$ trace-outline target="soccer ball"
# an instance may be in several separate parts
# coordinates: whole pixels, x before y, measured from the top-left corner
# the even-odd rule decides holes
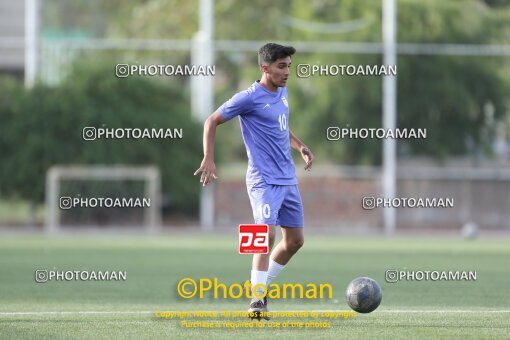
[[[378,283],[373,279],[366,277],[359,277],[350,282],[346,291],[346,299],[349,306],[358,313],[369,313],[375,310],[379,306],[382,299],[382,292]]]
[[[478,237],[479,233],[479,229],[477,224],[473,222],[469,222],[465,224],[464,224],[462,228],[462,234],[464,238],[469,239],[475,239]]]

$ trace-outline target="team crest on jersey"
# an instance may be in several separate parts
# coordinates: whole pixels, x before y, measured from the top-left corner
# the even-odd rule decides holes
[[[282,100],[285,106],[288,107],[288,103],[286,98],[284,97],[282,97]]]

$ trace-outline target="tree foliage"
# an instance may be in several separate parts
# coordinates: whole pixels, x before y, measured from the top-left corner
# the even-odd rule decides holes
[[[1,92],[8,100],[1,100],[0,115],[1,176],[0,189],[3,195],[38,201],[43,199],[45,175],[49,167],[56,164],[147,165],[157,165],[161,169],[163,192],[171,197],[175,204],[181,211],[195,212],[198,204],[199,183],[192,175],[201,159],[201,126],[191,117],[188,100],[179,87],[157,80],[148,80],[141,77],[115,78],[110,63],[105,67],[101,65],[92,66],[83,64],[70,73],[68,78],[56,87],[51,87],[40,84],[26,92],[21,86],[9,81],[1,81]],[[183,139],[102,139],[87,141],[82,139],[83,128],[87,126],[113,128],[183,128]]]
[[[399,55],[397,83],[398,101],[398,126],[404,128],[427,128],[428,138],[423,140],[398,141],[399,153],[403,156],[428,156],[441,159],[454,155],[468,155],[481,152],[490,155],[495,122],[508,120],[509,58],[498,57]],[[214,39],[228,40],[365,42],[378,43],[382,40],[382,2],[370,0],[273,1],[265,0],[242,1],[216,0],[214,4]],[[349,164],[379,164],[381,160],[381,140],[348,139],[333,143],[326,140],[326,129],[330,126],[360,128],[382,126],[382,79],[378,77],[337,77],[294,78],[289,83],[292,129],[310,145],[322,161]],[[510,7],[505,0],[397,0],[397,41],[403,43],[469,44],[510,44]],[[105,18],[103,34],[110,38],[191,39],[198,29],[199,1],[112,0],[107,2],[95,1],[90,13],[96,12],[99,7]],[[247,87],[260,76],[254,51],[250,53],[242,52],[216,52],[216,106],[220,105],[233,94]],[[375,54],[342,54],[299,51],[293,58],[293,64],[382,64],[382,56]],[[228,160],[243,159],[245,155],[238,128],[218,135],[219,155]],[[334,33],[322,33],[288,23],[291,18],[311,23],[332,24],[356,22],[363,23],[355,29]],[[63,0],[48,0],[49,3]],[[87,9],[91,4],[83,4]]]

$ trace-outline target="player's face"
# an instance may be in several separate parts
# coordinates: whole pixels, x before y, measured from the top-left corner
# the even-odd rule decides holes
[[[268,80],[272,82],[275,87],[282,87],[286,86],[290,73],[291,57],[289,56],[284,58],[278,59],[267,67],[266,76]]]

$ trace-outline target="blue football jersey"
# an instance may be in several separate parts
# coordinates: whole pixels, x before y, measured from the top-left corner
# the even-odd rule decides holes
[[[288,95],[285,87],[279,87],[276,92],[269,91],[256,80],[247,90],[239,92],[216,110],[228,121],[238,115],[248,158],[248,166],[246,178],[247,185],[263,181],[268,184],[279,185],[292,185],[297,184],[294,165],[291,153],[289,133],[289,107],[287,99]]]

